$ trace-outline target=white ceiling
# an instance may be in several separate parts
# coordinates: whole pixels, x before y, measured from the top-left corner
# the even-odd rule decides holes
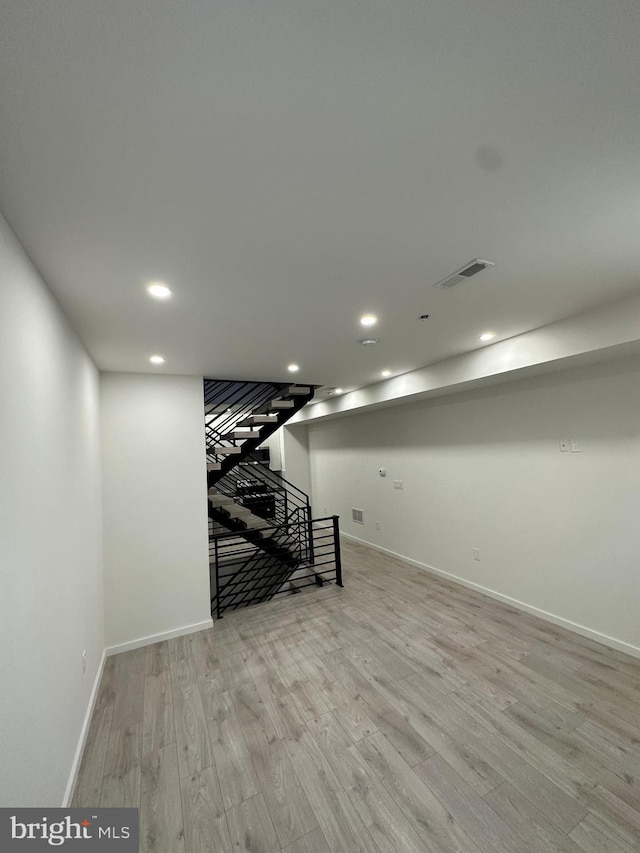
[[[256,379],[284,379],[289,361],[301,364],[298,380],[354,388],[377,380],[382,367],[402,372],[477,348],[481,331],[495,329],[500,340],[640,291],[640,3],[636,0],[366,0],[189,0],[0,0],[0,207],[102,370],[155,372],[147,358],[158,351],[168,359],[161,371]],[[492,259],[498,266],[447,293],[431,285],[475,257]],[[379,314],[377,347],[363,348],[358,319],[365,310]],[[170,303],[153,303],[144,292],[151,279],[164,279],[175,292]]]

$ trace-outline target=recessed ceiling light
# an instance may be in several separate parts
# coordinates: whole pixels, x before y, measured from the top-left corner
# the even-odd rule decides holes
[[[156,364],[157,365],[165,363],[165,358],[160,355],[152,355],[149,360],[152,364]]]
[[[172,293],[171,289],[163,283],[159,282],[153,282],[146,288],[149,295],[158,300],[165,300],[171,297]]]
[[[377,322],[377,317],[372,314],[366,314],[361,317],[360,322],[362,326],[369,327],[375,325]]]
[[[288,371],[294,373],[299,371],[299,367],[297,364],[293,363],[288,365]]]
[[[381,372],[381,376],[384,378],[387,378],[391,376],[391,371],[387,369],[386,369]]]
[[[364,346],[371,346],[377,344],[378,340],[373,338],[368,338],[360,341],[360,343]]]
[[[484,342],[488,341],[492,339],[496,336],[496,333],[491,331],[487,331],[480,335],[479,339]]]
[[[335,388],[333,393],[336,394],[338,394],[343,393],[343,389],[341,388]]]

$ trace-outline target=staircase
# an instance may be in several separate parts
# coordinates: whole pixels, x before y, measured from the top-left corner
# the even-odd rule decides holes
[[[314,389],[307,385],[204,380],[205,424],[209,510],[210,561],[212,565],[212,610],[220,619],[224,610],[266,601],[277,595],[296,591],[301,586],[292,579],[306,577],[305,570],[314,565],[314,532],[308,495],[254,459],[255,450],[313,397]],[[319,573],[313,572],[314,582],[320,585],[331,570],[320,567]]]
[[[314,390],[311,386],[268,383],[204,380],[205,428],[207,448],[207,464],[210,486],[236,465],[238,461],[245,458],[307,403],[312,399]]]

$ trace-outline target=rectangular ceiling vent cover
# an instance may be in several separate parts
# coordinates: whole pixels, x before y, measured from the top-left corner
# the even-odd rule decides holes
[[[352,508],[352,519],[354,523],[364,524],[363,515],[363,510],[361,509]]]
[[[462,282],[476,275],[489,267],[495,266],[495,263],[487,260],[475,259],[451,275],[432,286],[443,289],[449,289]]]

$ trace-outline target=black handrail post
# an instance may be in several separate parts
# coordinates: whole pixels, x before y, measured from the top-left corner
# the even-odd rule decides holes
[[[219,567],[218,542],[217,537],[214,541],[215,568],[216,584],[216,611],[217,619],[223,618],[221,613],[220,596]]]
[[[336,515],[332,516],[333,526],[336,572],[336,584],[343,588],[342,571],[341,556],[339,534],[339,516]]]
[[[307,499],[306,507],[306,511],[308,543],[308,555],[309,561],[312,566],[315,562],[315,556],[313,536],[313,529],[311,511],[311,507],[309,502]]]

